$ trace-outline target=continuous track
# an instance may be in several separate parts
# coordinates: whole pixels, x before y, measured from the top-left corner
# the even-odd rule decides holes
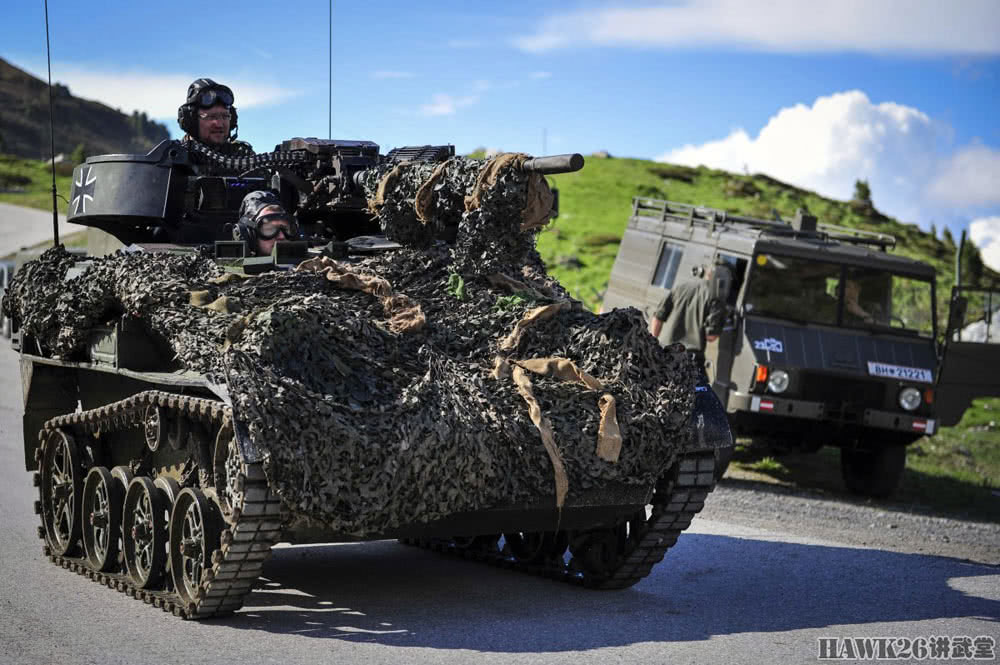
[[[78,542],[71,545],[63,555],[56,552],[60,547],[47,535],[45,512],[47,490],[51,504],[55,484],[45,482],[43,465],[48,447],[60,445],[64,437],[94,440],[111,433],[145,426],[148,406],[159,407],[162,414],[199,422],[214,434],[231,435],[231,410],[218,401],[155,391],[148,391],[100,408],[59,416],[45,423],[40,435],[41,444],[36,454],[42,472],[34,474],[34,482],[41,490],[36,512],[43,516],[38,535],[47,541],[43,551],[55,564],[186,619],[200,619],[229,614],[242,606],[281,532],[281,506],[277,497],[269,490],[261,464],[248,464],[236,459],[227,464],[229,475],[222,468],[189,475],[186,485],[202,492],[209,505],[208,517],[218,506],[218,539],[209,536],[206,562],[194,577],[198,580],[185,594],[178,592],[169,574],[161,588],[142,588],[128,575],[123,565],[105,572],[96,569],[82,553]],[[220,500],[211,478],[224,483],[224,502]],[[86,475],[88,468],[80,468],[76,482]]]
[[[40,471],[33,476],[41,497],[35,508],[43,520],[38,535],[46,541],[43,551],[55,564],[188,620],[228,615],[242,606],[282,530],[282,511],[279,499],[270,491],[261,465],[242,462],[233,440],[230,409],[219,401],[150,390],[101,408],[63,415],[46,422],[39,435],[41,443],[36,453]],[[643,510],[610,526],[570,532],[518,533],[451,539],[408,539],[401,542],[594,589],[626,589],[648,575],[691,522],[715,485],[715,454],[711,451],[683,454],[654,489],[651,513]],[[144,427],[147,441],[162,421],[183,421],[215,436],[217,450],[206,463],[205,456],[182,476],[182,484],[169,493],[169,552],[163,584],[147,584],[126,568],[127,552],[102,569],[82,548],[81,529],[87,528],[81,508],[82,482],[102,455],[82,455],[80,450],[99,451],[119,434],[138,428],[131,436],[142,437]],[[162,475],[153,459],[156,453],[143,449],[142,457],[129,461],[135,480]],[[194,503],[199,507],[199,540],[189,538],[186,516]],[[121,508],[113,532],[125,541]],[[59,521],[66,515],[75,515],[76,525]]]
[[[706,497],[715,487],[715,454],[710,451],[682,455],[657,486],[652,501],[652,512],[647,516],[645,511],[612,527],[573,533],[505,534],[502,542],[500,536],[471,539],[402,539],[404,543],[549,578],[596,589],[622,589],[633,585],[648,575],[703,507]]]

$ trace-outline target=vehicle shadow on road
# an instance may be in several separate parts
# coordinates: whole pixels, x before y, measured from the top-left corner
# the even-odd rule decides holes
[[[216,623],[239,629],[392,645],[507,652],[546,652],[590,649],[639,643],[703,640],[716,635],[783,631],[844,625],[982,616],[995,622],[1000,615],[1000,598],[994,593],[981,597],[958,590],[967,586],[997,588],[999,568],[938,557],[855,548],[794,544],[716,535],[686,534],[649,577],[627,591],[592,591],[389,542],[315,547],[278,548],[265,568],[263,586],[251,594],[242,612]],[[989,582],[974,578],[991,575]]]

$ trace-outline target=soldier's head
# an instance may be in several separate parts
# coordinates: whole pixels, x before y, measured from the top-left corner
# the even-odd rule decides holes
[[[189,87],[185,103],[178,108],[178,123],[187,134],[206,143],[218,145],[235,139],[237,134],[237,116],[232,89],[207,78],[198,78]]]
[[[234,239],[246,242],[252,252],[259,256],[270,255],[277,240],[290,240],[299,238],[298,227],[293,216],[287,213],[276,195],[269,191],[256,191],[248,194],[243,200],[239,211],[240,219],[233,232]]]

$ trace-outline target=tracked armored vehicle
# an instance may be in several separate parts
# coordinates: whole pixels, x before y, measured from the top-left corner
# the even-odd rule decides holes
[[[815,451],[825,445],[839,447],[844,484],[855,493],[883,498],[893,492],[901,479],[908,445],[944,426],[957,423],[972,397],[997,395],[1000,385],[982,368],[1000,365],[1000,345],[972,342],[960,333],[981,317],[986,321],[1000,297],[986,289],[956,288],[943,344],[937,321],[935,270],[925,263],[890,253],[896,242],[891,235],[825,225],[803,210],[793,220],[760,219],[715,209],[635,196],[632,211],[611,275],[602,311],[633,305],[650,317],[667,290],[715,267],[714,283],[729,315],[720,337],[706,346],[707,367],[713,390],[725,406],[733,433],[781,450]]]
[[[274,544],[354,541],[389,538],[598,589],[624,588],[645,577],[689,524],[714,486],[717,461],[733,444],[722,407],[679,348],[660,348],[635,309],[598,316],[582,309],[545,271],[533,247],[534,231],[550,217],[551,197],[542,174],[579,169],[583,158],[504,155],[487,162],[456,157],[451,146],[405,148],[382,154],[373,142],[293,139],[264,154],[232,159],[199,144],[165,142],[146,155],[93,156],[75,170],[68,219],[109,233],[125,247],[112,254],[79,259],[56,247],[19,270],[2,306],[18,325],[24,399],[24,461],[37,487],[44,553],[56,564],[187,619],[224,615],[241,608]],[[261,258],[233,229],[246,192],[271,189],[297,217],[302,233]]]

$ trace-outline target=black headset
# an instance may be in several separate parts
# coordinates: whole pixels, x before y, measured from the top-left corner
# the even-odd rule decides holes
[[[238,135],[238,118],[237,109],[233,105],[234,97],[231,89],[208,78],[199,78],[189,85],[186,103],[178,108],[177,121],[182,130],[187,134],[200,140],[197,113],[200,108],[209,108],[220,102],[228,107],[231,115],[230,124],[230,141],[235,141]]]

